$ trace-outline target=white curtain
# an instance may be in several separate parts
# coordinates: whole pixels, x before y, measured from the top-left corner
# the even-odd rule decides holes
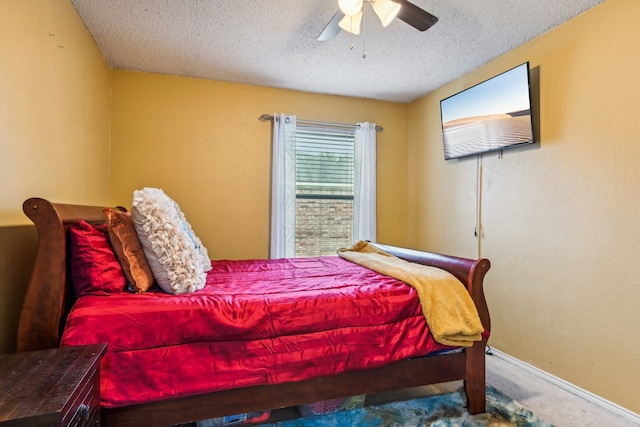
[[[354,241],[367,240],[374,242],[376,241],[376,127],[375,123],[357,123],[355,134],[355,154],[354,159],[355,163],[354,184]]]
[[[295,142],[296,116],[278,115],[274,113],[273,126],[272,153],[271,219],[270,254],[271,259],[295,256]]]

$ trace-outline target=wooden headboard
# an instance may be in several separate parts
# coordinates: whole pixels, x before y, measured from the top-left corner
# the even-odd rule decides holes
[[[102,207],[53,203],[41,198],[30,198],[23,203],[23,211],[35,224],[39,237],[39,244],[34,266],[23,304],[18,328],[17,351],[25,351],[59,347],[61,321],[63,321],[68,287],[67,264],[67,228],[82,219],[90,223],[105,223],[106,218]]]

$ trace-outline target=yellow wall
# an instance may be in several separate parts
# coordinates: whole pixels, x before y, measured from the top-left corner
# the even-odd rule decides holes
[[[1,0],[0,5],[0,321],[0,354],[15,350],[19,312],[35,254],[37,235],[21,208],[25,199],[36,196],[67,202],[104,203],[108,200],[109,156],[109,110],[110,70],[74,9],[67,0]]]
[[[347,123],[362,121],[376,122],[385,128],[378,136],[378,240],[401,245],[407,243],[406,222],[406,175],[407,105],[403,104],[316,94],[204,80],[135,72],[114,71],[112,79],[112,140],[113,160],[111,194],[113,203],[130,207],[133,191],[144,186],[159,187],[178,202],[213,258],[264,258],[268,256],[269,238],[270,159],[271,124],[258,121],[262,113],[280,113],[295,114],[301,119]]]
[[[607,0],[606,2],[413,103],[409,109],[410,234],[415,237],[414,245],[425,249],[474,256],[479,248],[474,237],[477,163],[475,158],[444,162],[439,117],[439,100],[527,60],[539,78],[539,147],[506,151],[502,160],[494,154],[484,156],[482,163],[482,221],[484,228],[480,251],[493,262],[486,288],[494,327],[490,344],[511,355],[636,412],[640,412],[640,402],[635,391],[640,381],[640,339],[635,332],[640,322],[640,198],[640,142],[640,59],[638,55],[640,3],[636,0]]]

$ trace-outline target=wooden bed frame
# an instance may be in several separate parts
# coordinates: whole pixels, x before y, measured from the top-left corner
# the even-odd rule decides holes
[[[367,394],[463,379],[470,414],[486,412],[485,379],[485,338],[461,352],[412,359],[394,363],[381,368],[346,373],[297,382],[233,389],[180,398],[102,410],[102,424],[106,426],[173,425],[227,415],[279,408],[354,395]],[[25,200],[23,207],[25,214],[35,223],[39,236],[39,247],[20,317],[17,347],[19,351],[33,350],[58,347],[62,328],[73,292],[69,287],[67,235],[66,231],[70,225],[82,219],[90,223],[104,223],[106,219],[101,207],[52,203],[39,197]],[[476,305],[484,328],[490,332],[490,318],[483,290],[483,281],[491,263],[486,259],[474,260],[401,248],[387,245],[375,244],[382,249],[407,260],[444,269],[456,276],[467,288]]]

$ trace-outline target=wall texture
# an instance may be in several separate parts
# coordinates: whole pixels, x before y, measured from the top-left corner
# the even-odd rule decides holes
[[[406,215],[407,105],[403,104],[316,94],[196,79],[122,71],[114,71],[112,81],[112,169],[111,194],[113,203],[130,207],[133,191],[144,186],[159,187],[178,202],[213,258],[264,258],[268,256],[269,239],[270,161],[271,124],[258,121],[259,115],[278,113],[294,114],[300,119],[349,123],[366,121],[375,122],[384,127],[384,131],[378,134],[378,241],[401,245],[407,242]]]
[[[640,380],[640,340],[635,334],[635,325],[640,324],[640,264],[637,259],[640,249],[640,167],[640,145],[637,140],[640,133],[640,60],[636,54],[640,31],[636,21],[640,13],[640,2],[633,0],[609,0],[565,24],[504,55],[413,103],[409,110],[409,194],[410,231],[415,247],[473,256],[479,252],[493,262],[486,285],[494,330],[489,345],[638,413],[640,404],[635,391]],[[475,158],[444,162],[439,121],[439,100],[525,61],[530,61],[536,81],[540,144],[504,152],[503,159],[494,154],[484,156],[480,165]],[[480,243],[475,239],[477,186],[480,169],[482,191],[481,214],[483,231]]]
[[[35,253],[37,234],[22,211],[22,204],[25,199],[36,196],[63,202],[106,203],[108,199],[109,161],[110,70],[70,2],[63,0],[0,1],[0,262],[0,354],[15,350],[18,318]]]

